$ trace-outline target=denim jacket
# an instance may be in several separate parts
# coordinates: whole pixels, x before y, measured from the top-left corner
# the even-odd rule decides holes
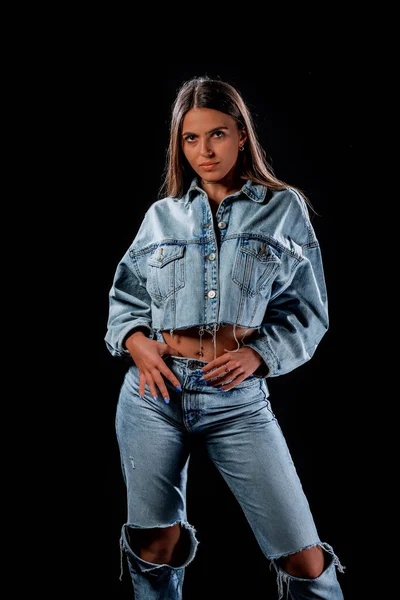
[[[198,326],[200,339],[206,330],[215,337],[218,327],[229,324],[258,330],[240,344],[253,348],[263,359],[263,376],[273,377],[288,373],[310,359],[328,328],[327,296],[320,247],[310,220],[305,202],[297,192],[289,187],[280,191],[273,191],[248,179],[241,190],[224,198],[218,207],[215,223],[206,192],[199,187],[195,178],[187,192],[182,198],[168,197],[155,201],[146,212],[136,236],[117,267],[109,294],[109,312],[105,342],[112,356],[130,356],[123,342],[133,329],[140,326],[149,329],[149,337],[154,337],[156,331],[169,330],[172,336],[175,330]]]

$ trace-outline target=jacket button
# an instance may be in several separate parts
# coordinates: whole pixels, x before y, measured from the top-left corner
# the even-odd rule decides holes
[[[218,223],[218,227],[221,229],[225,229],[227,225],[226,224],[224,221],[221,221]]]
[[[210,290],[207,295],[208,295],[209,298],[214,298],[216,295],[216,291],[212,290]]]
[[[215,260],[216,256],[216,254],[214,253],[212,253],[208,255],[208,259],[211,260]]]

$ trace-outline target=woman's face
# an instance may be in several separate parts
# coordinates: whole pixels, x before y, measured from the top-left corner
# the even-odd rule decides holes
[[[238,130],[237,125],[233,118],[222,112],[213,109],[203,108],[193,108],[186,113],[182,125],[182,149],[187,160],[197,175],[208,182],[217,182],[233,175],[238,156],[239,147],[243,145],[246,139],[245,130]]]

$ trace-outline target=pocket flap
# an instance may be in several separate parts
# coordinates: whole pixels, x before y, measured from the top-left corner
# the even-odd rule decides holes
[[[178,245],[162,245],[157,248],[154,253],[151,257],[148,262],[149,265],[160,268],[164,267],[167,264],[172,261],[183,257],[184,253],[185,247],[184,245],[176,246]]]
[[[240,251],[251,255],[261,262],[273,262],[280,263],[280,260],[278,256],[274,254],[270,246],[260,240],[249,239],[251,240],[244,240],[240,247]]]

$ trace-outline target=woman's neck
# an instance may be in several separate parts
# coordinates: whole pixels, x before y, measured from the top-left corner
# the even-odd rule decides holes
[[[217,182],[207,181],[201,178],[200,183],[202,188],[207,194],[209,199],[218,204],[220,204],[225,197],[239,191],[240,187],[238,186],[237,182],[232,181],[228,182]]]

